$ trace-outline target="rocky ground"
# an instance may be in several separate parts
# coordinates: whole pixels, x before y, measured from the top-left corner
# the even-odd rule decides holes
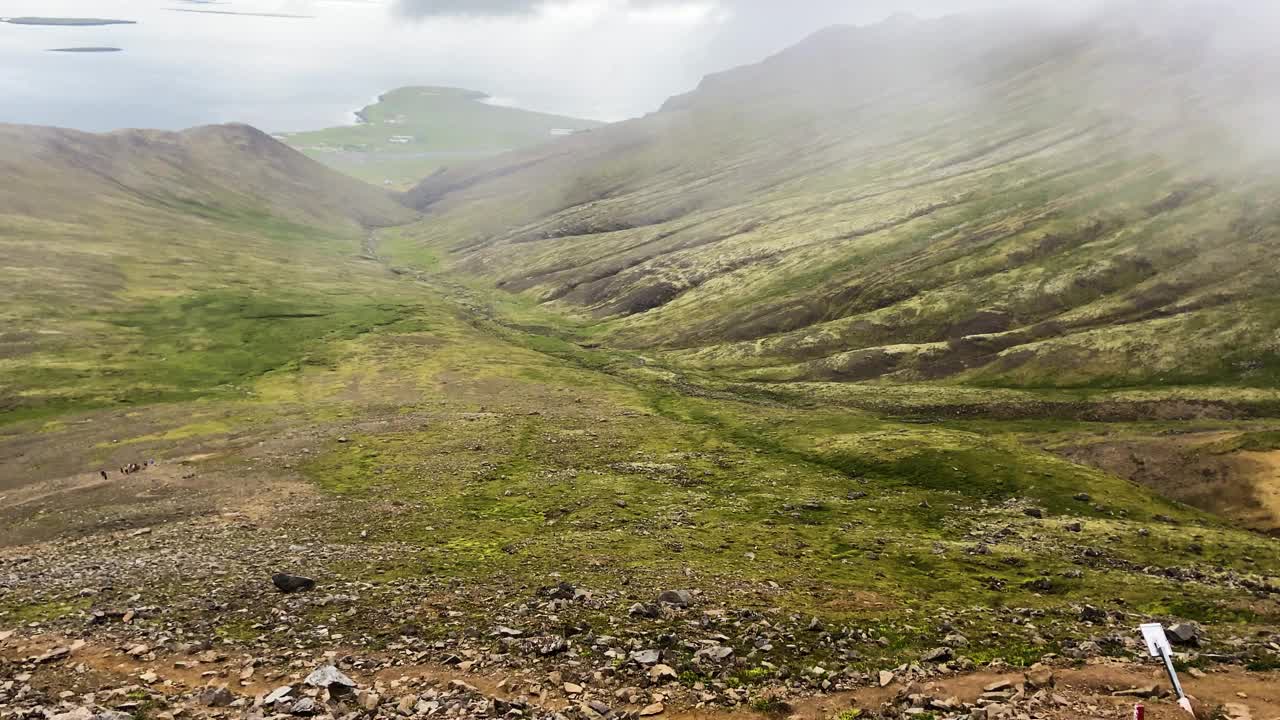
[[[571,650],[555,671],[509,665],[501,652],[465,651],[472,660],[449,664],[421,661],[433,653],[412,648],[365,654],[347,647],[329,650],[278,650],[264,655],[211,642],[98,642],[52,634],[16,635],[6,630],[0,650],[5,675],[0,684],[0,717],[68,720],[199,717],[335,717],[580,718],[587,720],[648,717],[699,718],[722,716],[822,719],[840,717],[1015,719],[1046,718],[1121,718],[1130,715],[1134,703],[1143,703],[1155,719],[1182,717],[1153,666],[1106,658],[1066,664],[1061,657],[1020,671],[998,663],[976,670],[962,657],[941,663],[923,662],[882,670],[873,677],[815,670],[804,689],[778,684],[742,693],[720,683],[683,685],[671,667],[647,658],[662,655],[658,648],[623,653],[626,662],[595,666]],[[1220,666],[1208,673],[1192,668],[1183,679],[1200,717],[1263,720],[1280,716],[1280,697],[1273,676]],[[817,686],[832,681],[830,692],[817,693]]]
[[[1151,702],[1154,718],[1178,717],[1157,668],[1144,658],[1136,627],[1153,619],[1177,627],[1179,663],[1205,711],[1263,720],[1280,717],[1273,686],[1280,663],[1280,549],[1271,541],[1119,480],[994,437],[989,429],[902,422],[844,409],[803,408],[670,381],[677,377],[624,357],[619,371],[600,358],[485,323],[482,309],[434,315],[432,329],[395,329],[354,342],[338,362],[263,377],[247,399],[114,407],[0,427],[0,718],[304,717],[705,718],[727,714],[850,720],[856,716],[1013,720],[1128,716],[1136,696]],[[143,469],[123,476],[114,469],[132,462]]]
[[[1086,605],[1054,611],[1026,608],[959,608],[907,623],[832,624],[779,607],[758,610],[732,605],[728,589],[637,585],[595,589],[562,582],[539,587],[463,582],[457,578],[409,577],[370,582],[288,574],[293,568],[389,563],[414,554],[412,545],[382,542],[348,543],[328,541],[309,522],[341,511],[331,499],[287,499],[294,511],[257,519],[239,510],[177,523],[8,549],[0,558],[0,580],[7,595],[27,598],[21,612],[8,612],[0,642],[0,718],[338,717],[631,718],[657,716],[699,718],[726,714],[813,718],[869,716],[988,720],[1128,716],[1135,701],[1146,701],[1157,718],[1178,716],[1158,667],[1146,660],[1135,627],[1145,616]],[[1257,658],[1280,655],[1280,632],[1266,627],[1226,635],[1187,622],[1170,628],[1189,691],[1199,696],[1202,715],[1269,720],[1280,716],[1280,684]],[[1019,669],[1004,659],[973,660],[991,627],[1041,640],[1067,633],[1079,638]],[[931,649],[894,665],[876,663],[903,632],[924,635]]]

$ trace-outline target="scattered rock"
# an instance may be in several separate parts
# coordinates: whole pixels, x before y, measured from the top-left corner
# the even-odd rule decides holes
[[[657,598],[655,602],[682,608],[687,607],[693,603],[692,594],[686,590],[670,590],[662,592]]]
[[[1009,680],[999,680],[984,687],[984,692],[1001,692],[1012,689],[1013,685]]]
[[[935,648],[922,656],[922,662],[939,663],[947,662],[953,659],[954,655],[952,648],[943,646]]]
[[[312,687],[333,689],[338,688],[350,689],[356,686],[355,682],[332,665],[325,665],[316,669],[304,680],[305,684]]]
[[[557,636],[553,636],[545,639],[538,643],[536,648],[539,655],[548,657],[568,651],[569,647],[568,641],[561,637]]]
[[[1092,605],[1084,605],[1079,614],[1080,621],[1098,624],[1107,622],[1108,616],[1107,612]]]
[[[272,582],[279,591],[288,594],[304,591],[308,591],[314,589],[315,585],[315,581],[310,578],[302,576],[297,576],[284,573],[277,573],[272,576]]]
[[[639,711],[640,717],[647,717],[659,715],[665,712],[665,707],[663,703],[658,702],[646,706]]]
[[[361,708],[367,711],[375,711],[381,703],[381,696],[377,693],[364,691],[358,694],[357,701]]]
[[[1198,645],[1200,640],[1199,628],[1191,623],[1177,623],[1168,628],[1166,632],[1169,639],[1172,643],[1182,645]]]
[[[213,686],[205,689],[199,696],[200,703],[208,707],[226,707],[232,704],[235,700],[235,696],[226,686]]]
[[[1047,666],[1041,663],[1035,663],[1024,673],[1024,677],[1027,687],[1033,689],[1045,689],[1053,687],[1055,683],[1055,676],[1053,670]]]
[[[695,653],[694,658],[695,662],[720,663],[729,659],[734,653],[733,648],[721,645],[701,649]]]
[[[71,653],[71,649],[65,646],[61,646],[49,650],[35,659],[36,663],[48,663],[57,661],[69,657]]]
[[[661,610],[656,604],[650,605],[639,603],[635,603],[628,610],[629,615],[633,617],[642,617],[652,619],[657,618],[661,616]]]
[[[878,676],[878,682],[880,687],[882,688],[886,687],[894,681],[895,677],[895,673],[887,670],[880,670]]]
[[[292,687],[285,685],[277,688],[263,698],[263,705],[270,705],[289,697],[292,692]]]
[[[642,665],[650,666],[658,663],[661,658],[661,652],[656,649],[647,649],[638,651],[631,652],[631,660]]]
[[[678,675],[674,669],[666,664],[658,664],[651,667],[648,672],[649,678],[655,684],[677,679]]]

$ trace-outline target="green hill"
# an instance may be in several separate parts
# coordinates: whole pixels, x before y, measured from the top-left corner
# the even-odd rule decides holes
[[[409,194],[409,203],[431,214],[412,235],[449,269],[590,321],[596,341],[649,351],[681,364],[758,380],[952,380],[981,385],[1079,387],[1223,383],[1269,387],[1280,381],[1280,219],[1276,204],[1274,111],[1255,90],[1275,65],[1263,45],[1215,51],[1212,39],[1244,22],[1225,12],[1176,21],[1120,14],[1067,25],[1010,13],[830,29],[762,63],[714,76],[652,116],[431,177]]]
[[[331,171],[248,126],[213,126],[181,132],[128,131],[99,135],[59,129],[0,125],[0,172],[12,180],[0,187],[0,245],[6,258],[0,277],[6,290],[0,313],[4,353],[0,353],[0,409],[7,419],[74,408],[194,397],[226,391],[243,379],[291,361],[320,334],[345,332],[381,317],[377,302],[362,295],[357,281],[337,265],[358,253],[368,228],[407,221],[413,215],[378,190]],[[252,318],[294,314],[308,316],[275,326]]]
[[[594,129],[602,123],[485,103],[489,96],[480,92],[444,87],[405,87],[383,94],[376,103],[358,112],[359,124],[308,132],[286,133],[279,136],[289,144],[333,168],[374,184],[405,188],[442,167],[454,166],[521,148],[548,143],[559,134]]]

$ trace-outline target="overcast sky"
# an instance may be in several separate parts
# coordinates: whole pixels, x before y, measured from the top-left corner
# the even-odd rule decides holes
[[[761,59],[832,23],[870,23],[900,11],[926,16],[997,6],[1058,6],[1058,0],[457,0],[223,0],[210,4],[181,0],[5,0],[1,15],[117,17],[139,21],[137,25],[79,28],[0,25],[0,121],[64,125],[96,130],[127,126],[180,127],[209,122],[246,121],[272,131],[305,129],[341,123],[382,91],[408,84],[451,85],[489,92],[501,101],[535,109],[611,121],[656,110],[665,98],[691,89],[706,73]],[[50,53],[49,48],[111,45],[125,50],[111,55]],[[291,15],[295,17],[178,12],[174,9]]]
[[[811,33],[834,24],[864,24],[877,22],[897,13],[908,13],[923,17],[1007,7],[1030,7],[1049,11],[1059,4],[1074,8],[1095,4],[1096,0],[1076,0],[1067,4],[1046,0],[393,0],[395,11],[404,18],[424,22],[446,21],[476,28],[482,23],[520,29],[534,35],[544,32],[556,33],[566,23],[575,23],[581,33],[578,42],[602,48],[604,65],[616,68],[618,59],[609,57],[608,48],[629,48],[628,62],[658,66],[666,92],[671,95],[707,73],[759,60],[799,41]],[[643,38],[643,42],[633,46],[633,38]],[[493,48],[500,56],[505,48]]]

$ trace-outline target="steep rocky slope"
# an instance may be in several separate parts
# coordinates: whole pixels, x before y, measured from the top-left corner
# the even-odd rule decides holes
[[[830,29],[758,65],[716,75],[651,116],[425,180],[405,200],[431,216],[407,236],[450,269],[597,321],[598,338],[619,346],[667,351],[671,359],[760,379],[957,379],[984,384],[1077,386],[1223,382],[1267,385],[1280,374],[1280,308],[1277,304],[1280,216],[1274,203],[1275,105],[1264,90],[1277,75],[1276,54],[1249,29],[1253,19],[1221,8],[1153,13],[1126,11],[1071,22],[1007,13]]]

